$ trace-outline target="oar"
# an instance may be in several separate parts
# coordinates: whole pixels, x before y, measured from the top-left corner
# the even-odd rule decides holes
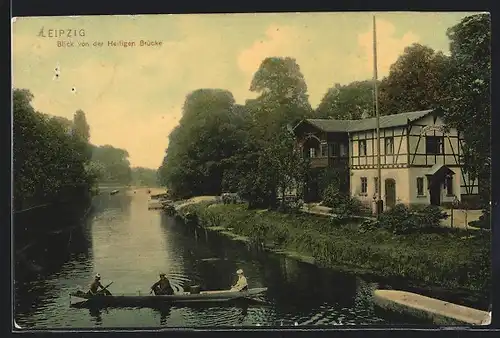
[[[101,291],[107,290],[108,287],[113,284],[113,281],[110,282],[110,283],[103,288],[102,289]],[[108,291],[109,293],[109,290]]]

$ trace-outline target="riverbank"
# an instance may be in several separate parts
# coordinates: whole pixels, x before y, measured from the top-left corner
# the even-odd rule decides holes
[[[207,229],[217,231],[236,240],[264,246],[267,250],[290,256],[302,261],[325,267],[397,280],[409,281],[418,286],[431,286],[463,293],[472,292],[482,299],[482,304],[487,303],[491,284],[490,261],[490,235],[485,232],[475,232],[471,234],[459,229],[433,234],[394,235],[383,230],[361,231],[357,223],[335,224],[326,218],[302,214],[285,214],[264,210],[248,210],[246,205],[225,205],[206,202],[186,205],[176,211],[185,221],[194,222]]]

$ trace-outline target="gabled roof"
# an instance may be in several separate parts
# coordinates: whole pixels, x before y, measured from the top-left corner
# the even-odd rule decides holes
[[[306,121],[308,122],[319,129],[328,132],[347,132],[349,128],[350,123],[355,121],[347,120],[322,119],[307,119]]]
[[[323,131],[328,132],[349,132],[371,130],[376,129],[376,118],[367,118],[369,119],[355,120],[346,120],[324,119],[307,119],[298,124],[294,129],[298,127],[301,123],[305,121]],[[422,118],[434,111],[434,109],[428,110],[402,113],[400,114],[381,116],[380,119],[380,129],[407,125],[408,121],[412,122]]]
[[[409,112],[392,115],[380,116],[380,128],[385,128],[392,127],[403,126],[407,125],[408,121],[412,122],[422,118],[434,111],[433,108],[429,110],[419,111],[413,112]],[[370,119],[365,119],[353,121],[355,123],[351,123],[349,129],[350,132],[355,131],[360,131],[376,129],[376,118],[368,118]]]
[[[427,176],[431,176],[435,175],[439,172],[444,172],[442,173],[450,174],[454,175],[455,173],[448,167],[442,164],[435,164],[428,170],[426,174]]]

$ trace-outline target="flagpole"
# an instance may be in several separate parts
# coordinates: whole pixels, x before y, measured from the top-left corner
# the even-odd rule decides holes
[[[382,212],[383,208],[383,203],[381,197],[381,186],[382,188],[381,179],[380,146],[380,119],[378,103],[378,88],[377,83],[378,79],[377,64],[377,51],[376,28],[376,19],[373,15],[373,41],[374,71],[373,75],[374,95],[374,105],[376,120],[376,124],[377,144],[376,148],[377,154],[377,199],[376,204],[377,216]]]

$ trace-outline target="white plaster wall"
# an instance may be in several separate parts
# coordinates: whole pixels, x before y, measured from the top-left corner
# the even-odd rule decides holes
[[[351,188],[351,196],[358,199],[364,203],[371,204],[373,201],[373,197],[375,193],[375,177],[377,177],[377,169],[366,169],[364,170],[351,170],[350,184]],[[409,203],[410,198],[408,189],[409,179],[409,172],[407,168],[402,168],[398,169],[382,169],[381,172],[382,179],[381,180],[381,197],[384,201],[384,207],[385,205],[385,179],[391,178],[395,180],[396,184],[396,203]],[[361,196],[361,177],[367,177],[367,194]]]

